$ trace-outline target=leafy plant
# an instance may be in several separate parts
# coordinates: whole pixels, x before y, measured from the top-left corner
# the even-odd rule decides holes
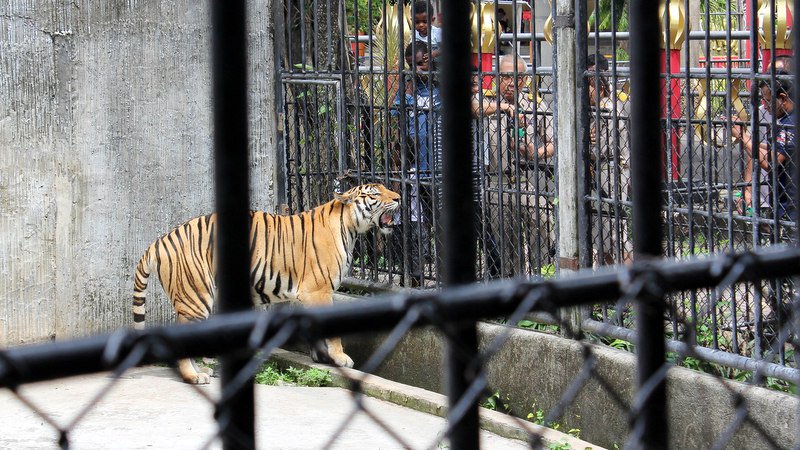
[[[548,449],[553,450],[568,450],[572,449],[571,445],[565,441],[560,441],[562,442],[553,442],[548,445]]]
[[[538,425],[544,426],[556,430],[560,430],[562,427],[561,423],[555,422],[546,423],[546,416],[544,410],[537,408],[535,401],[532,405],[533,411],[527,414],[526,419]],[[574,428],[570,428],[566,433],[576,438],[580,438],[581,429]],[[566,447],[549,447],[552,448],[571,448],[568,446]],[[562,445],[569,445],[565,443]]]
[[[589,25],[593,27],[597,24],[598,31],[628,31],[629,27],[628,20],[628,2],[616,0],[600,0],[595,10],[589,19]],[[613,15],[614,23],[612,21],[612,14]]]
[[[347,0],[345,3],[345,11],[348,29],[348,33],[352,33],[353,30],[356,30],[356,17],[358,20],[357,27],[358,31],[365,32],[370,30],[377,24],[381,17],[381,7],[384,2],[365,0]]]
[[[262,368],[255,376],[255,380],[256,384],[275,385],[283,383],[301,386],[314,387],[322,387],[329,386],[332,381],[330,372],[314,368],[304,369],[289,367],[284,370],[280,370],[275,363],[267,363]]]
[[[526,320],[521,320],[517,323],[517,327],[521,328],[551,333],[557,333],[561,330],[559,326],[555,325],[540,323],[525,319]]]
[[[613,348],[630,352],[634,352],[634,346],[631,342],[621,339],[613,339],[608,345]]]
[[[482,407],[495,411],[499,411],[507,414],[511,414],[510,401],[508,394],[506,394],[504,399],[502,398],[500,392],[496,391],[485,400],[481,404]]]

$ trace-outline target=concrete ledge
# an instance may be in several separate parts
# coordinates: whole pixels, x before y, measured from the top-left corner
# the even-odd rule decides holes
[[[330,371],[332,378],[332,385],[353,390],[354,384],[353,380],[360,380],[361,391],[366,395],[419,411],[446,418],[447,408],[447,397],[438,393],[393,381],[353,369],[341,368],[333,368],[328,365],[315,363],[307,355],[279,349],[272,352],[270,359],[280,367],[314,368]],[[499,412],[480,408],[481,428],[503,437],[528,441],[529,434],[541,435],[545,444],[567,444],[573,449],[602,449],[597,446],[552,429],[540,426]]]

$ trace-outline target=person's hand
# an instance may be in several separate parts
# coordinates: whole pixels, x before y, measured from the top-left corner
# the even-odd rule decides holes
[[[590,136],[589,134],[590,141],[590,145],[595,146],[597,141],[596,132],[596,127],[593,125],[590,130]]]
[[[507,114],[512,118],[514,117],[515,109],[513,104],[506,101],[501,101],[500,105],[501,111]],[[527,119],[524,113],[520,112],[517,116],[518,124],[523,127]]]
[[[736,197],[734,202],[737,212],[742,215],[752,215],[753,210],[752,205],[752,197],[750,187],[746,187],[741,191],[741,195],[737,192],[735,195]]]
[[[734,140],[738,139],[742,139],[746,132],[743,125],[734,122],[738,119],[733,118],[734,121],[731,126],[731,136]],[[722,116],[719,118],[727,123],[729,117],[725,116]]]
[[[743,196],[746,207],[752,207],[752,196],[751,189],[748,187],[743,190]]]
[[[514,112],[514,105],[504,100],[501,100],[500,105],[500,107],[501,111],[509,115],[510,116],[512,116]]]

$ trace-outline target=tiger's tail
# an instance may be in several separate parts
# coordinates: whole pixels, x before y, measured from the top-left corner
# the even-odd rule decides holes
[[[148,279],[152,271],[155,251],[156,243],[153,243],[144,254],[137,265],[134,278],[134,287],[132,311],[133,315],[133,329],[145,329],[145,302],[146,296],[145,292],[148,284]]]

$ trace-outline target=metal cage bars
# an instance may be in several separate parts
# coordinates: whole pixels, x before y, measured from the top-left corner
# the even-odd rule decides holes
[[[539,282],[504,281],[478,286],[455,287],[439,292],[415,292],[374,299],[370,302],[313,309],[287,308],[271,312],[239,312],[215,316],[206,321],[180,326],[165,326],[144,330],[120,330],[110,334],[61,342],[10,348],[0,352],[0,386],[16,390],[21,384],[110,370],[120,372],[129,367],[157,362],[173,363],[178,358],[217,355],[254,355],[260,351],[268,353],[277,346],[293,341],[312,342],[326,337],[390,330],[404,322],[403,328],[433,325],[450,334],[450,325],[500,315],[515,315],[535,311],[553,313],[559,309],[620,299],[634,303],[654,303],[670,292],[707,287],[725,289],[738,282],[752,282],[773,277],[797,276],[800,271],[800,248],[773,248],[762,252],[719,256],[709,259],[678,262],[654,261],[639,263],[624,269],[580,272],[569,277]],[[667,364],[662,360],[639,388],[631,406],[632,416],[643,427],[633,424],[629,442],[647,448],[660,448],[665,441],[654,440],[664,436],[660,430],[652,431],[649,426],[665,427],[666,403],[654,401],[654,388],[665,383]],[[234,397],[253,383],[248,380],[257,366],[251,362],[224,385],[222,399]],[[454,428],[450,437],[473,448],[478,425],[465,420],[462,427]],[[640,349],[638,360],[653,358],[652,346],[664,347],[663,335],[654,342],[643,340],[641,333],[634,342]],[[449,399],[454,406],[464,398],[475,400],[474,390],[484,379],[474,379],[465,385],[471,395]],[[233,422],[231,441],[237,446],[252,439],[233,430],[245,428]],[[469,360],[470,373],[481,372],[476,352]],[[231,417],[219,413],[217,419],[227,424]],[[799,332],[793,324],[786,332],[795,335]],[[763,367],[757,363],[754,370],[761,375]],[[470,348],[458,344],[459,351],[464,352]],[[795,368],[793,383],[800,382]],[[692,355],[691,347],[682,349]]]

